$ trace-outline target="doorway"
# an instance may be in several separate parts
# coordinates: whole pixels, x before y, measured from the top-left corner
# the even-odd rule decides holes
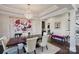
[[[45,21],[42,21],[42,35],[43,37],[43,33],[45,32]]]
[[[48,23],[47,27],[48,31],[47,29],[47,34],[50,34],[50,23]]]

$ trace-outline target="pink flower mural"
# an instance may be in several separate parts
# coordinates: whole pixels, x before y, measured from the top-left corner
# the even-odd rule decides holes
[[[30,29],[32,25],[32,24],[31,20],[28,20],[18,19],[15,21],[15,25],[16,29],[15,31],[27,31],[27,29]]]

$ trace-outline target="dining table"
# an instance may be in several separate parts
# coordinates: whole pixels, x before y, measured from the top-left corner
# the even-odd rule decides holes
[[[26,36],[20,37],[18,37],[10,38],[6,46],[8,47],[15,46],[18,44],[23,43],[25,45],[28,38],[38,37],[38,41],[41,37],[41,34],[36,34],[38,35],[32,35],[25,37]]]
[[[8,47],[13,46],[15,46],[20,43],[26,44],[26,37],[17,37],[15,38],[10,38],[10,40],[8,42],[6,46]]]

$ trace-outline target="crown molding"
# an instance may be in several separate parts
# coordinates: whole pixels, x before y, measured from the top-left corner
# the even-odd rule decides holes
[[[0,9],[5,10],[10,12],[21,13],[22,14],[26,12],[23,10],[17,9],[19,8],[14,8],[3,5],[0,5]]]
[[[13,16],[24,17],[24,16],[20,14],[10,13],[12,12],[1,11],[0,9],[0,14],[4,15]]]
[[[59,15],[65,13],[69,11],[67,8],[64,8],[57,11],[53,12],[51,12],[51,13],[41,17],[40,19],[47,19],[51,17]]]
[[[78,11],[78,9],[76,5],[74,4],[72,4],[72,8],[73,7],[75,11]]]
[[[43,15],[49,14],[49,13],[54,11],[58,9],[59,7],[55,5],[47,9],[42,13],[39,14],[40,17],[45,16]]]

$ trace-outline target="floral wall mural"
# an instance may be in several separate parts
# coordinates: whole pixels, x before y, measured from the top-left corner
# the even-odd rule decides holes
[[[22,19],[18,19],[16,20],[15,21],[15,32],[21,32],[24,31],[22,32],[26,31],[32,27],[32,23],[31,20]]]

